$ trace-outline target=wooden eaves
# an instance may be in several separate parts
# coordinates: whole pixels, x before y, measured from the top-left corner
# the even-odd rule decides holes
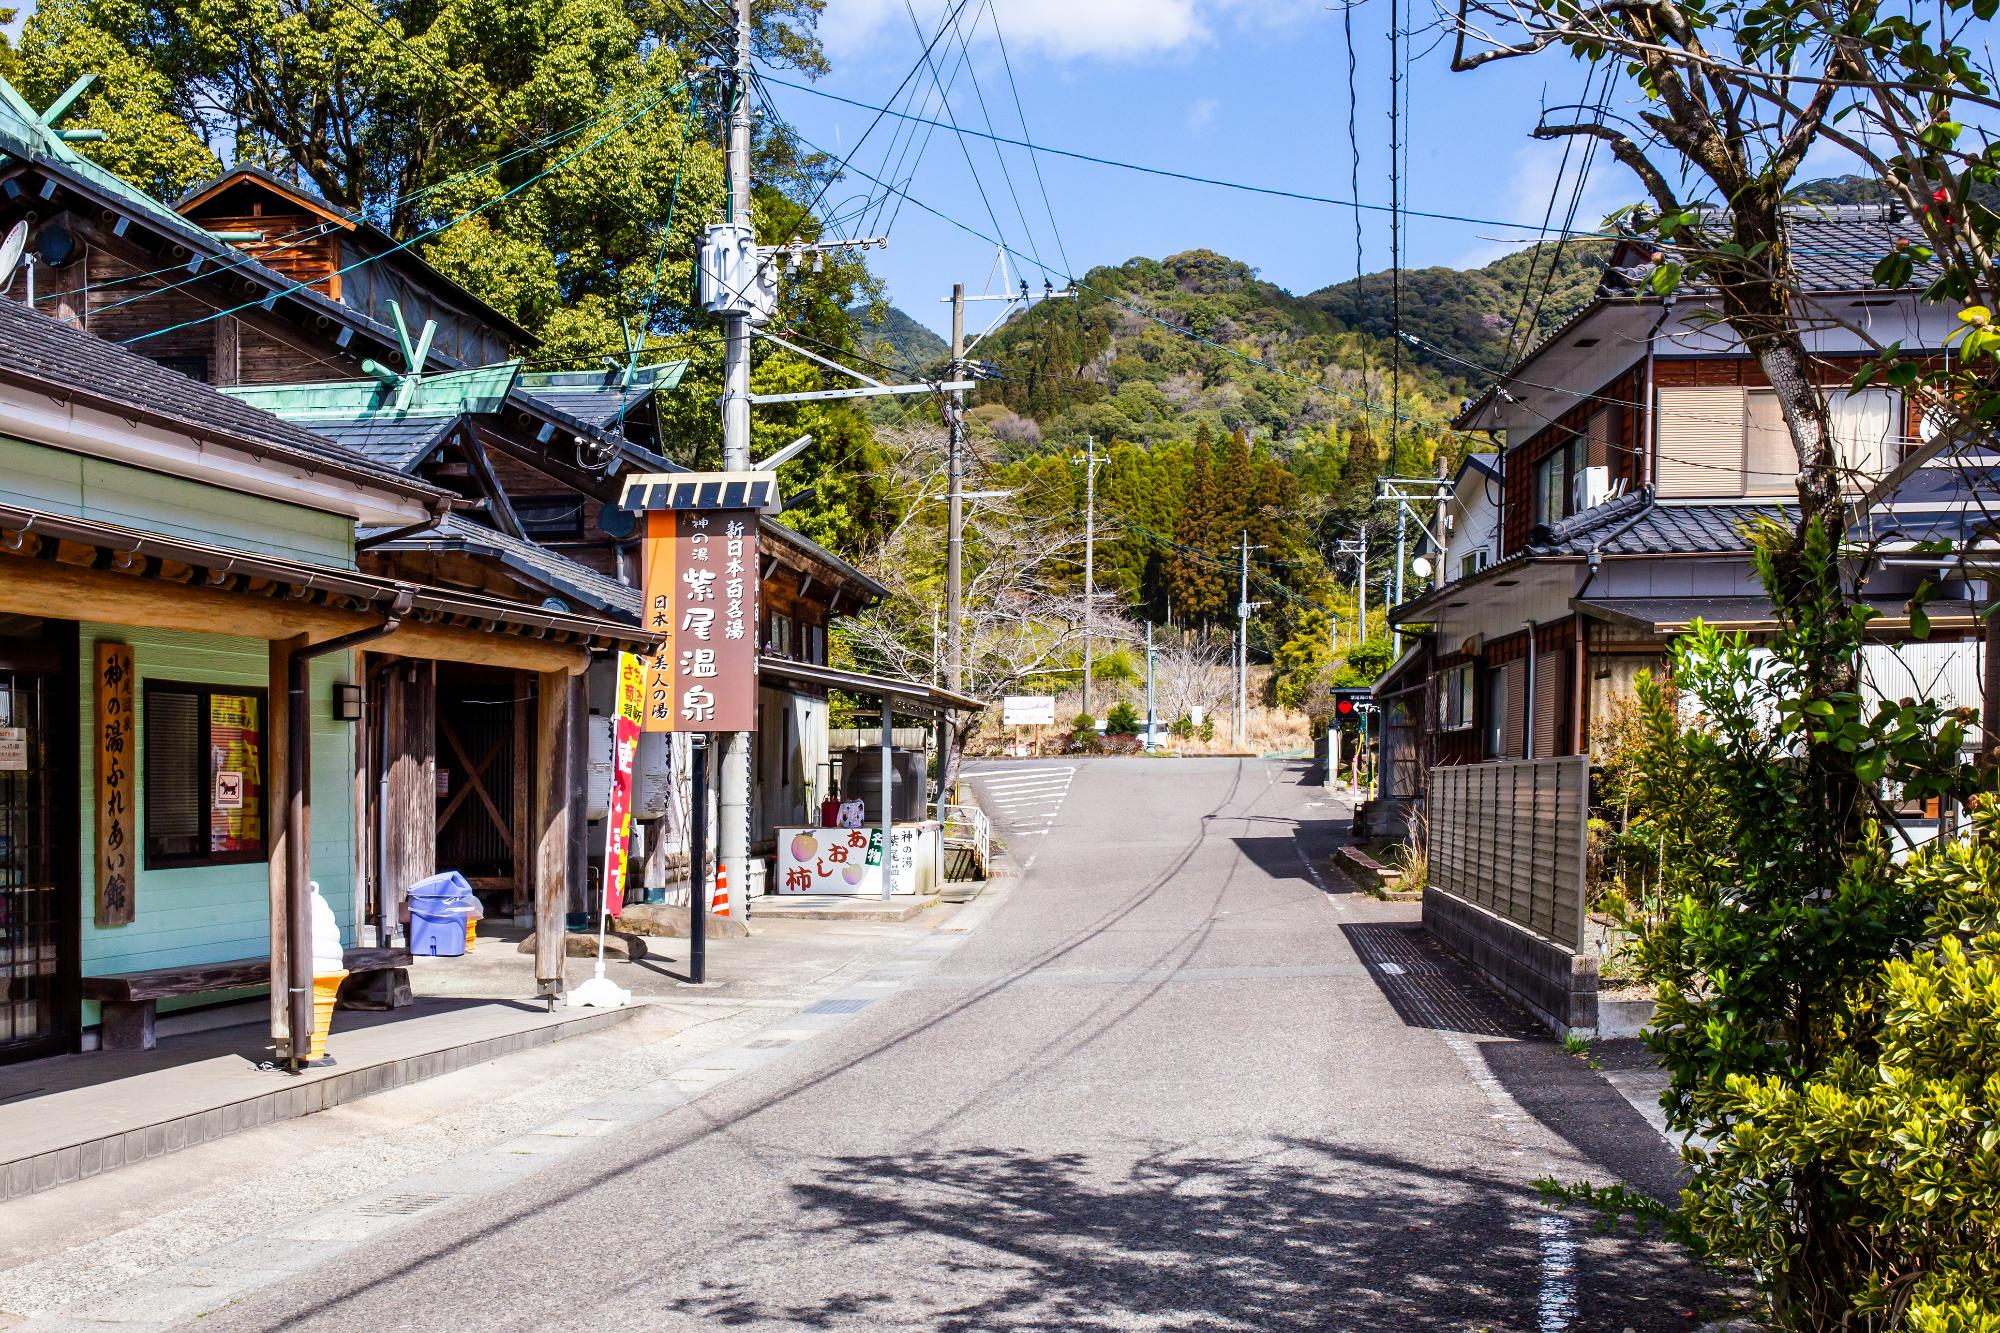
[[[333,568],[236,551],[55,513],[0,504],[0,608],[19,614],[98,619],[146,627],[280,640],[303,636],[311,643],[375,626],[400,596],[410,594],[410,608],[398,629],[381,642],[381,650],[400,655],[542,671],[581,672],[593,650],[645,650],[653,644],[636,626]]]

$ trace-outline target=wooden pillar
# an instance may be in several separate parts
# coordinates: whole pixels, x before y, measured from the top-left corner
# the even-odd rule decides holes
[[[307,635],[268,643],[265,777],[267,821],[266,833],[269,892],[269,948],[271,971],[269,998],[270,1033],[281,1056],[289,1052],[290,1031],[286,984],[287,968],[288,877],[289,841],[284,813],[291,797],[287,782],[289,747],[289,663],[294,650],[305,647]]]
[[[570,738],[571,676],[566,670],[540,672],[536,694],[535,871],[535,961],[538,990],[550,999],[562,993],[564,986],[564,934],[568,895],[570,814],[573,806]]]
[[[533,678],[532,672],[511,672],[513,705],[512,714],[512,840],[514,879],[513,910],[517,917],[532,911],[535,864],[534,804],[535,778],[535,719],[530,697]]]
[[[383,882],[393,903],[412,884],[436,872],[435,664],[428,660],[406,660],[393,664],[387,673],[383,707],[389,767],[382,820]]]

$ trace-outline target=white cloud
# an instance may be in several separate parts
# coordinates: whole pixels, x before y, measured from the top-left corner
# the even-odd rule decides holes
[[[1246,0],[993,0],[1009,49],[1061,60],[1084,58],[1138,58],[1176,53],[1204,43],[1213,35],[1213,20],[1225,12],[1245,11]],[[903,0],[828,0],[818,27],[828,53],[836,59],[855,57],[881,47],[893,52],[914,40]],[[918,0],[918,16],[929,34],[945,11],[940,0]],[[981,36],[990,41],[991,26],[981,21]]]
[[[1461,268],[1479,267],[1533,244],[1561,172],[1561,182],[1549,224],[1552,231],[1561,229],[1567,215],[1582,151],[1581,143],[1571,149],[1569,169],[1564,172],[1562,144],[1532,140],[1515,150],[1515,171],[1506,189],[1493,195],[1478,208],[1462,210],[1524,225],[1522,230],[1485,228],[1478,242],[1451,262]],[[1607,153],[1599,152],[1595,157],[1575,217],[1576,230],[1595,230],[1606,213],[1641,196],[1642,189],[1636,179]],[[1416,203],[1414,207],[1437,207],[1437,203]]]
[[[1196,100],[1188,105],[1185,119],[1189,130],[1199,130],[1210,124],[1220,104],[1218,99],[1211,97],[1204,97]]]

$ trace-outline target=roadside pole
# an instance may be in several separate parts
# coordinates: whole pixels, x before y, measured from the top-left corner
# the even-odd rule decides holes
[[[1237,639],[1235,743],[1240,752],[1247,740],[1246,702],[1247,698],[1247,624],[1249,612],[1247,581],[1247,560],[1249,547],[1246,528],[1242,531],[1239,564],[1239,599],[1237,607],[1238,629]]]
[[[698,733],[690,737],[691,823],[689,842],[689,982],[695,985],[703,985],[705,976],[705,925],[708,912],[708,855],[709,737]]]
[[[1097,459],[1094,446],[1094,436],[1086,435],[1086,540],[1083,620],[1084,624],[1084,644],[1082,712],[1095,719],[1092,702],[1093,684],[1094,574],[1094,482]]]
[[[727,885],[726,912],[740,920],[744,915],[737,904],[747,904],[751,735],[747,733],[727,733],[716,737],[722,745],[718,779],[717,857]],[[727,166],[730,222],[739,229],[752,227],[750,174],[752,134],[751,0],[731,0],[734,23],[733,105],[730,117]],[[742,301],[725,318],[724,390],[722,400],[723,466],[726,471],[747,471],[751,466],[751,314]]]
[[[1155,657],[1153,638],[1153,624],[1149,621],[1147,625],[1146,654],[1146,696],[1147,700],[1146,717],[1146,741],[1143,749],[1150,753],[1155,747],[1156,732],[1155,727],[1154,669]]]
[[[946,577],[946,622],[947,686],[955,692],[962,689],[962,606],[961,575],[963,511],[964,391],[956,388],[951,392],[948,434],[948,553]],[[965,291],[963,283],[955,283],[952,289],[950,378],[955,382],[963,379],[965,347],[964,325]]]

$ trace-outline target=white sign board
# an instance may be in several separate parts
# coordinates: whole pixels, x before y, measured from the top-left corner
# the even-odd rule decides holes
[[[777,889],[780,894],[880,895],[881,891],[881,861],[882,833],[879,829],[782,829],[778,838]],[[915,894],[917,887],[916,860],[921,829],[913,825],[894,827],[891,840],[897,894]]]
[[[28,767],[27,729],[20,727],[0,727],[0,771],[26,771]]]
[[[216,809],[241,809],[244,804],[244,775],[241,771],[219,770],[216,774],[216,784],[213,804]]]
[[[1055,701],[1052,696],[1005,696],[1003,700],[1003,724],[1009,726],[1053,724]]]

